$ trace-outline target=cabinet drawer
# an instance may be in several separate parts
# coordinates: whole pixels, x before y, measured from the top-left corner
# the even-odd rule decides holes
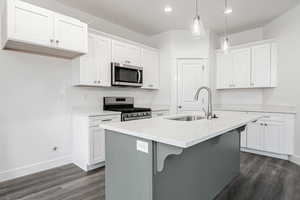
[[[89,117],[89,126],[92,127],[96,127],[100,125],[100,124],[109,123],[116,122],[120,122],[120,115],[116,115],[118,116],[109,116],[93,117]]]

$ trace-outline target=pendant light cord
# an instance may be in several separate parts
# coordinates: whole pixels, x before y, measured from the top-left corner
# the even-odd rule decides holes
[[[224,31],[225,39],[229,38],[228,37],[228,17],[225,13],[225,27]],[[227,0],[225,0],[225,11],[227,8]]]
[[[198,16],[198,0],[195,0],[195,6],[196,16]]]

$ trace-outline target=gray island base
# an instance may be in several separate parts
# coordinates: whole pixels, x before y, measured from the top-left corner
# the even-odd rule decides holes
[[[200,143],[188,148],[181,148],[143,139],[112,131],[106,129],[106,196],[106,200],[213,200],[240,172],[240,133],[244,126]],[[144,143],[143,150],[137,150],[140,142]]]

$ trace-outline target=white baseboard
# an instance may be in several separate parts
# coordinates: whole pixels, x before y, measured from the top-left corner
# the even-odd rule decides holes
[[[296,155],[291,155],[290,157],[289,155],[289,160],[294,163],[300,166],[300,156]]]
[[[289,160],[289,156],[288,155],[278,154],[267,152],[255,150],[246,148],[241,148],[241,151],[251,153],[265,156],[270,157],[281,159],[285,160]]]
[[[38,163],[22,167],[0,172],[0,182],[1,182],[13,179],[24,176],[47,170],[53,168],[63,166],[63,165],[70,164],[72,160],[71,157],[72,156],[65,156],[56,159]]]

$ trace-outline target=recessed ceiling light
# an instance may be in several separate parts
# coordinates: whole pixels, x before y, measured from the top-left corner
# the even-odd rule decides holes
[[[224,11],[224,14],[228,15],[232,13],[233,11],[231,7],[227,7]]]
[[[166,7],[165,5],[164,11],[167,13],[169,13],[173,11],[172,7],[168,5]]]

